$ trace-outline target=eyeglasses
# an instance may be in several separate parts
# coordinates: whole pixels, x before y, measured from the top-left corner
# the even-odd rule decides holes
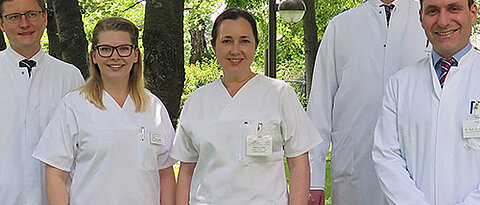
[[[29,11],[25,13],[14,13],[6,15],[3,16],[9,24],[10,23],[16,23],[20,22],[22,16],[25,16],[27,20],[31,21],[35,21],[39,19],[43,15],[39,15],[46,11]]]
[[[132,53],[133,49],[136,48],[136,45],[122,45],[116,46],[102,45],[98,45],[94,47],[98,52],[98,53],[101,57],[108,58],[112,56],[114,51],[115,49],[120,57],[129,57]]]

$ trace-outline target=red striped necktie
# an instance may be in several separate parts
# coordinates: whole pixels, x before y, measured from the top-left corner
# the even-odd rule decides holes
[[[446,77],[451,66],[456,66],[457,64],[457,62],[455,58],[451,57],[447,59],[443,58],[442,58],[436,63],[439,64],[440,64],[441,72],[441,74],[439,78],[440,83],[441,87],[442,88],[443,88],[445,81]]]

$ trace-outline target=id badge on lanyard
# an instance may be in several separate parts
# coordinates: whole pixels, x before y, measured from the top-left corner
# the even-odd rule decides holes
[[[272,136],[263,134],[263,124],[260,122],[257,127],[257,134],[255,135],[247,135],[246,138],[246,152],[247,156],[272,156],[273,140]]]
[[[473,109],[473,113],[474,119],[468,119],[463,121],[463,125],[462,129],[463,133],[463,138],[467,139],[470,138],[480,138],[480,112],[479,107],[480,101],[477,100],[477,101],[472,102]]]

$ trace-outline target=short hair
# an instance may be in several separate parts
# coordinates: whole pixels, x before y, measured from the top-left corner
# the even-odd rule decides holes
[[[110,17],[102,19],[98,22],[93,31],[92,38],[92,45],[89,57],[89,69],[90,77],[84,85],[76,89],[85,94],[85,98],[88,100],[98,108],[104,110],[106,109],[103,103],[102,96],[103,98],[103,83],[99,66],[93,62],[93,56],[96,51],[95,48],[98,44],[99,38],[99,34],[104,31],[122,31],[127,32],[130,36],[131,41],[137,50],[138,48],[139,29],[132,22],[126,19],[118,17]],[[130,73],[128,85],[130,96],[136,106],[135,112],[142,112],[146,110],[149,100],[149,96],[145,89],[145,84],[143,72],[142,60],[140,50],[137,63],[134,63]]]
[[[44,0],[35,0],[40,7],[42,11],[46,11],[46,8]],[[3,6],[4,2],[9,2],[14,0],[0,0],[0,16],[3,16]]]
[[[475,0],[468,0],[468,6],[471,7],[473,5],[474,1]],[[420,0],[420,9],[423,9],[423,0]]]
[[[256,45],[258,45],[259,41],[258,36],[258,32],[256,22],[252,15],[249,13],[243,10],[236,8],[230,8],[219,15],[216,19],[213,26],[212,33],[212,43],[215,47],[216,40],[218,35],[218,30],[221,24],[224,20],[230,19],[235,20],[241,18],[243,18],[249,22],[252,28],[252,29],[254,36]]]

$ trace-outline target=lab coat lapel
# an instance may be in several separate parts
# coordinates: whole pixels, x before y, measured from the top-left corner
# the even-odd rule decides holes
[[[435,96],[436,96],[439,101],[441,98],[442,89],[440,85],[439,80],[433,65],[433,60],[431,55],[428,55],[428,59],[427,64],[428,62],[428,67],[430,70],[431,82],[434,89]]]

